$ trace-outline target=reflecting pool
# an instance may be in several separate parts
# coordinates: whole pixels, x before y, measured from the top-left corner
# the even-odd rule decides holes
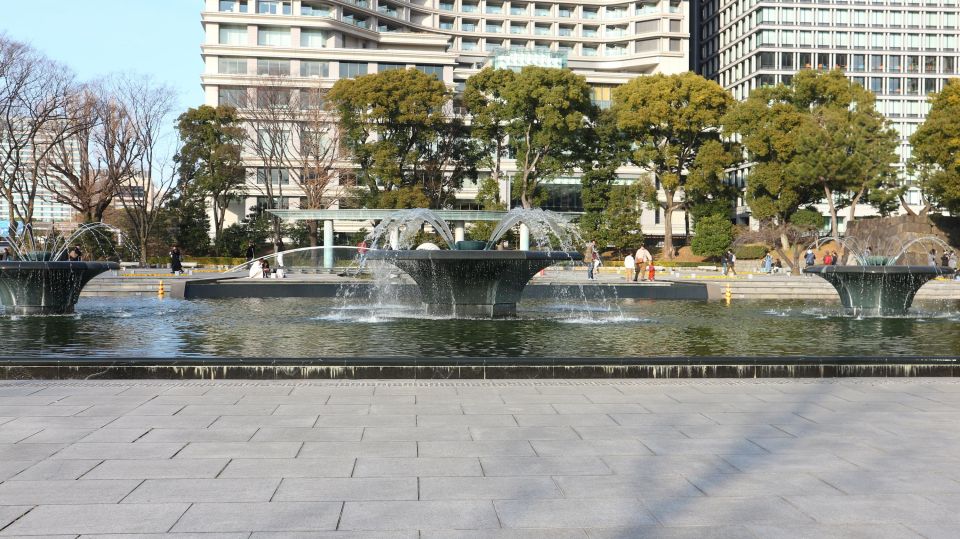
[[[189,301],[149,298],[81,298],[75,315],[40,317],[0,316],[0,355],[27,357],[183,357],[187,356],[262,357],[400,356],[519,357],[758,356],[875,356],[960,355],[960,302],[916,303],[909,316],[898,318],[849,318],[838,303],[786,301],[740,301],[728,306],[721,302],[659,301],[620,301],[611,306],[571,309],[568,303],[520,302],[518,318],[498,320],[460,320],[424,317],[418,309],[397,305],[348,307],[336,299],[254,299]]]

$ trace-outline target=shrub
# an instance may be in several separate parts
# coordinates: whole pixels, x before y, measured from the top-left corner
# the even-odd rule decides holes
[[[742,245],[734,249],[734,253],[738,260],[754,260],[763,258],[769,250],[766,245],[756,244],[752,244],[748,245]]]
[[[728,218],[722,215],[711,215],[698,220],[695,225],[695,235],[691,241],[691,247],[694,254],[698,256],[713,257],[718,257],[726,251],[734,239],[734,226]]]

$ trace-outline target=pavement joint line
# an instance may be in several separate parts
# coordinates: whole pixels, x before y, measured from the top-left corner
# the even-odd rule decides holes
[[[228,466],[232,463],[234,459],[232,458],[228,458],[227,461],[219,470],[214,476],[214,479],[219,479]]]
[[[183,446],[179,449],[172,455],[168,458],[171,460],[177,457],[177,455],[187,447],[192,442],[185,442]]]
[[[269,499],[268,498],[268,502],[273,502],[281,486],[286,479],[287,478],[281,477],[276,486]]]
[[[340,501],[340,509],[336,525],[334,529],[334,530],[339,531],[345,506],[346,501],[342,501],[341,503]]]
[[[23,513],[4,526],[0,527],[0,534],[6,529],[11,526],[15,523],[20,520],[34,510],[37,506],[36,504],[28,509]]]
[[[104,463],[106,459],[102,460],[101,460],[96,464],[88,470],[79,475],[75,480],[81,480],[88,474],[99,467]]]
[[[183,517],[195,504],[195,502],[187,502],[187,506],[184,510],[173,523],[166,531],[166,533],[172,533],[172,531],[177,525]]]
[[[126,494],[117,501],[116,504],[122,504],[124,500],[141,487],[146,481],[146,479],[142,479],[137,485],[137,486],[132,489]]]
[[[293,458],[298,458],[304,447],[306,442],[302,441],[295,454]]]

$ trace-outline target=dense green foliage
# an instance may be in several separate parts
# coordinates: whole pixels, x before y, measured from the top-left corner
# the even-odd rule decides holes
[[[910,167],[919,174],[923,190],[934,204],[955,214],[960,211],[960,79],[950,79],[941,92],[931,97],[931,109],[923,125],[910,138],[913,149]]]
[[[769,251],[769,248],[765,245],[741,245],[734,248],[734,253],[738,260],[755,260],[764,258]]]
[[[723,215],[710,215],[697,220],[695,226],[695,234],[691,241],[691,248],[695,255],[707,257],[718,257],[729,248],[735,237],[735,229],[729,218]]]

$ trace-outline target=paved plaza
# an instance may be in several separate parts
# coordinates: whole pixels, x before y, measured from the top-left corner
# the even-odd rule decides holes
[[[371,538],[524,538],[907,537],[960,538],[960,383],[952,379],[847,379],[843,380],[790,380],[350,381],[328,382],[192,381],[0,382],[0,536],[46,537]]]

